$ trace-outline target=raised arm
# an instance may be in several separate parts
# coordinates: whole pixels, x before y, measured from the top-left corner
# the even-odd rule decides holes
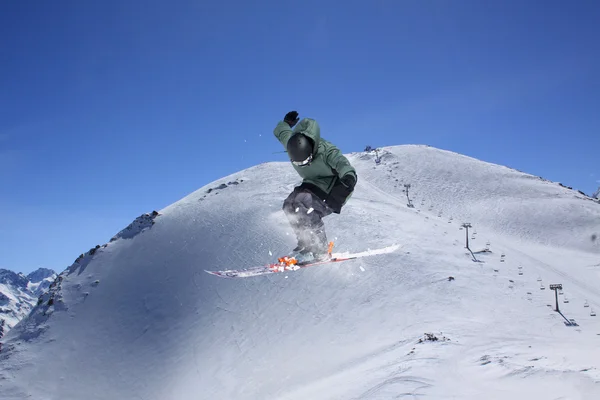
[[[276,138],[280,141],[285,148],[287,148],[287,143],[289,139],[293,134],[292,127],[297,123],[299,119],[297,111],[291,111],[286,114],[283,121],[280,121],[277,125],[274,130],[274,134]]]

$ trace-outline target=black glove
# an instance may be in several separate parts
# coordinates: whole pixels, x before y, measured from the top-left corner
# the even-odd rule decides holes
[[[343,185],[351,191],[353,191],[354,188],[357,182],[357,180],[353,174],[345,174],[347,175],[343,176],[340,180]]]
[[[297,124],[298,120],[299,122],[298,112],[294,111],[290,111],[285,115],[284,120],[290,127],[292,127]]]
[[[340,178],[338,182],[334,186],[329,194],[326,199],[326,204],[331,208],[333,212],[339,214],[343,205],[347,199],[352,193],[357,182],[357,178],[353,174],[349,173]]]

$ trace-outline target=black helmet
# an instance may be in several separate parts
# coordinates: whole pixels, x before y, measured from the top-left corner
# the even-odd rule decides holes
[[[305,135],[301,133],[297,133],[290,137],[287,143],[287,151],[289,156],[291,160],[295,165],[302,166],[308,165],[312,161],[313,149],[313,142]]]

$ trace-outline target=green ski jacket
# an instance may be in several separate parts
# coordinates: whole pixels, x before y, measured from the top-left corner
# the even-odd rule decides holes
[[[340,178],[350,173],[357,179],[357,173],[348,160],[335,145],[321,138],[320,133],[320,128],[316,120],[304,117],[292,130],[286,122],[280,121],[274,129],[274,134],[286,149],[289,138],[294,134],[300,132],[308,137],[314,142],[313,159],[308,166],[298,166],[291,164],[303,180],[301,187],[310,190],[325,202],[336,213],[340,213],[342,207],[351,196],[351,191],[340,182]]]

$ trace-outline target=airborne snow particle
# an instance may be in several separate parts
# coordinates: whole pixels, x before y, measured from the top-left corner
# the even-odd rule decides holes
[[[597,235],[596,234],[592,234],[591,237],[592,242],[593,242],[597,239]]]

